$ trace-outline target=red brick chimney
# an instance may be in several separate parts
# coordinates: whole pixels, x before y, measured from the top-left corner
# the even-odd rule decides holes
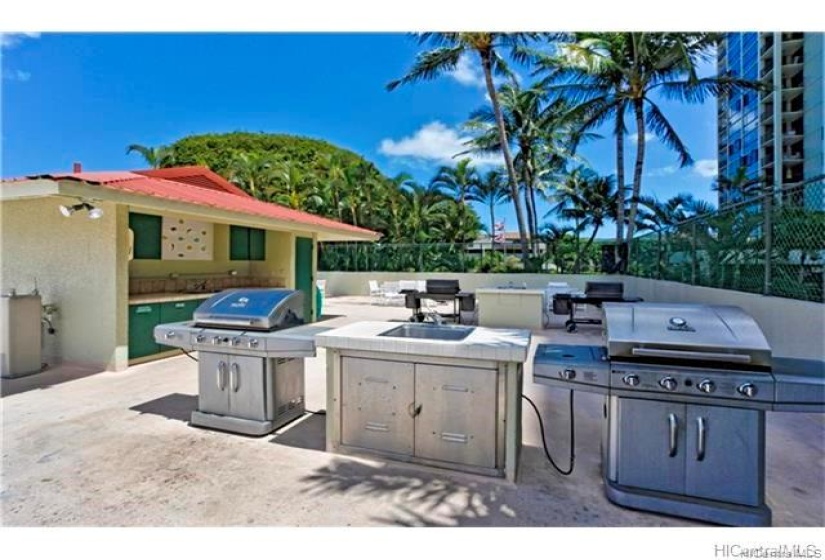
[[[82,166],[81,162],[74,162],[73,164],[73,168],[72,172],[75,173],[81,173],[82,171]]]

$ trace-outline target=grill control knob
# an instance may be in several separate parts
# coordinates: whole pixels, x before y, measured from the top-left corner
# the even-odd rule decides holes
[[[716,388],[715,382],[710,379],[705,379],[697,384],[697,388],[704,393],[711,393],[715,392]]]
[[[257,348],[259,345],[259,340],[253,338],[248,341],[248,347],[251,348]]]
[[[638,375],[632,374],[628,374],[630,375],[625,375],[622,379],[623,383],[631,387],[637,387],[640,383],[640,379]]]
[[[742,395],[748,398],[754,398],[758,392],[757,386],[752,383],[743,383],[737,388],[737,392]]]
[[[238,337],[233,337],[231,341],[231,345],[233,346],[237,346],[240,345],[241,341],[242,340]]]
[[[221,337],[219,336],[214,336],[212,339],[212,344],[217,345],[221,344]]]
[[[663,378],[659,382],[660,386],[668,391],[674,391],[677,387],[678,383],[676,379],[672,377],[668,376]]]
[[[567,380],[571,380],[575,379],[576,375],[576,374],[575,370],[571,369],[564,369],[560,374],[560,378]]]
[[[201,334],[199,334],[195,336],[195,341],[196,343],[200,343],[204,342],[205,338],[205,336]]]

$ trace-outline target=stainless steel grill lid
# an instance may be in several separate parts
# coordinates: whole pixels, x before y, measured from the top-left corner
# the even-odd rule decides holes
[[[715,305],[657,303],[604,303],[604,310],[608,351],[611,358],[665,361],[674,363],[685,362],[713,362],[732,365],[771,368],[771,349],[756,321],[739,307]]]
[[[264,288],[244,288],[227,290],[214,295],[199,306],[193,315],[196,326],[236,329],[265,330],[273,330],[303,324],[303,293],[296,290]]]

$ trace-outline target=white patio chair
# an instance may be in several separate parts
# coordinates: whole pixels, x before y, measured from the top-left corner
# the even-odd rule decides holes
[[[371,304],[379,305],[383,303],[383,291],[376,280],[369,280],[368,283],[369,287],[370,303]]]
[[[392,305],[401,302],[405,302],[405,295],[400,292],[399,283],[397,282],[384,282],[381,287],[382,291],[382,300],[384,304]]]
[[[402,280],[398,282],[398,287],[399,291],[405,291],[403,290],[412,291],[417,290],[417,285],[416,281],[410,280]]]

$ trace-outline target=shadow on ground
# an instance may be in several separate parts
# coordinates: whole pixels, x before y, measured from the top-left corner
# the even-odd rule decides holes
[[[46,389],[56,385],[84,378],[102,372],[102,368],[70,364],[62,364],[35,374],[17,378],[3,378],[0,382],[0,397],[5,397],[37,389]]]
[[[319,413],[309,413],[278,429],[270,441],[271,443],[304,449],[324,451],[326,443],[325,420],[325,414]]]
[[[505,500],[509,485],[502,481],[483,481],[474,476],[450,476],[448,472],[424,467],[408,467],[394,463],[369,463],[356,460],[336,459],[330,465],[317,469],[311,474],[300,479],[307,486],[303,492],[313,495],[344,493],[357,497],[380,498],[392,507],[381,509],[382,513],[371,517],[372,522],[384,525],[418,527],[495,526],[520,525],[517,512]]]
[[[190,395],[178,393],[171,393],[155,400],[149,401],[130,407],[131,410],[144,414],[149,414],[161,416],[171,420],[175,420],[189,423],[192,411],[196,410],[198,402],[198,395]]]

